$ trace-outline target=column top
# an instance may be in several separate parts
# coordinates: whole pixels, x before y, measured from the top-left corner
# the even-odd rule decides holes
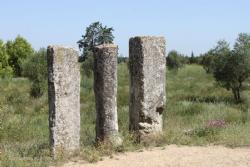
[[[60,48],[70,49],[77,50],[76,48],[70,46],[58,45],[48,45],[47,49],[48,47],[48,49],[53,48],[57,49]]]
[[[114,44],[100,44],[102,45],[94,46],[99,49],[106,48],[116,48],[118,46]]]
[[[129,38],[132,39],[137,38],[142,39],[149,39],[160,38],[165,39],[165,37],[163,36],[136,36]]]

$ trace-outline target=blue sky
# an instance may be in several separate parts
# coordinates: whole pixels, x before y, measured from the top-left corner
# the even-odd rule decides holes
[[[224,39],[233,44],[239,32],[250,32],[250,0],[152,0],[107,0],[103,1],[99,0],[43,0],[39,1],[31,0],[7,0],[0,3],[0,39],[6,40],[13,39],[19,34],[27,39],[32,45],[36,49],[52,44],[60,44],[73,46],[77,48],[76,40],[78,41],[88,25],[93,22],[98,21],[102,22],[104,25],[111,26],[115,29],[114,33],[115,37],[115,43],[119,45],[119,52],[125,56],[128,54],[128,41],[130,37],[141,35],[154,35],[165,36],[167,43],[167,51],[174,49],[185,54],[190,54],[192,50],[196,55],[205,52],[216,44],[219,39]]]

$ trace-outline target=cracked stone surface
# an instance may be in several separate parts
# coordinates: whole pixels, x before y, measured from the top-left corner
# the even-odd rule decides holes
[[[103,142],[111,142],[115,145],[120,145],[122,142],[118,132],[117,104],[117,59],[118,49],[117,45],[111,44],[104,44],[99,46],[95,47],[94,52],[94,90],[96,102],[96,140]]]
[[[80,145],[79,140],[80,142],[80,69],[78,61],[79,56],[77,51],[71,48],[60,46],[48,46],[47,52],[48,68],[48,89],[49,111],[49,122],[50,140],[51,150],[54,157],[69,156],[78,152]]]
[[[143,37],[138,37],[130,38],[129,43],[129,59],[130,81],[130,95],[129,114],[130,120],[129,127],[131,131],[137,132],[140,141],[141,141],[150,136],[161,133],[162,129],[162,116],[166,99],[165,88],[165,74],[166,70],[165,47],[165,41],[164,37],[141,36]]]

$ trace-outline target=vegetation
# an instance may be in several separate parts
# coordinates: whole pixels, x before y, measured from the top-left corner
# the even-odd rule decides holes
[[[46,49],[43,48],[36,52],[34,52],[31,46],[25,39],[20,36],[17,36],[14,41],[7,41],[5,44],[1,39],[0,42],[0,78],[12,78],[13,76],[13,72],[15,77],[25,77],[29,78],[32,83],[30,94],[33,97],[41,97],[46,89],[47,85],[47,56]]]
[[[94,47],[101,44],[108,43],[113,43],[114,37],[112,33],[113,29],[112,27],[110,28],[109,28],[106,26],[101,26],[103,25],[99,22],[95,22],[91,24],[86,28],[86,30],[85,35],[82,35],[82,39],[81,39],[77,42],[79,46],[79,48],[83,50],[83,54],[84,58],[88,56],[89,52],[93,52]]]
[[[218,86],[214,80],[212,74],[207,74],[205,70],[199,65],[187,65],[182,68],[177,73],[173,71],[167,71],[167,107],[164,116],[164,132],[163,136],[153,142],[152,145],[159,146],[166,144],[205,145],[213,143],[232,147],[245,146],[250,146],[250,116],[249,114],[250,88],[243,89],[243,102],[236,104],[229,91]],[[50,164],[62,162],[52,160],[49,153],[48,111],[47,96],[47,92],[40,98],[36,99],[29,96],[30,90],[32,83],[28,79],[17,78],[19,79],[6,80],[4,79],[0,80],[0,153],[0,166],[46,166]],[[95,134],[95,105],[92,87],[93,77],[87,77],[84,71],[81,83],[81,153],[80,158],[93,162],[100,160],[103,155],[111,155],[116,152],[139,149],[143,146],[135,143],[132,136],[128,133],[129,76],[126,63],[120,63],[118,67],[118,113],[119,129],[124,139],[123,145],[118,148],[113,148],[108,145],[94,146]],[[250,80],[246,80],[247,84]]]
[[[167,58],[166,57],[167,65],[168,69],[171,70],[176,70],[176,71],[180,68],[184,66],[184,63],[185,65],[188,61],[185,57],[177,52],[178,51],[173,50],[169,52]]]
[[[13,75],[13,73],[15,77],[21,77],[22,71],[22,64],[26,59],[27,58],[33,54],[33,50],[31,46],[27,41],[27,40],[20,36],[17,36],[14,41],[12,41],[10,40],[5,43],[1,40],[0,41],[0,78],[11,78]]]
[[[204,57],[203,55],[199,56],[194,56],[194,54],[195,53],[191,52],[191,56],[190,57],[185,55],[181,54],[175,50],[171,50],[168,54],[166,58],[167,66],[169,70],[179,71],[177,70],[181,68],[186,64],[202,64],[202,58]]]
[[[213,75],[218,84],[228,90],[231,90],[234,96],[236,102],[241,102],[241,97],[240,93],[244,87],[244,82],[250,75],[250,35],[242,33],[237,39],[233,50],[230,50],[229,43],[223,40],[218,42],[216,47],[208,52],[203,58],[202,62],[204,69],[208,72],[213,73]]]
[[[119,55],[118,58],[118,63],[127,63],[129,59],[128,57],[125,57],[121,55]]]
[[[9,54],[8,62],[11,67],[12,67],[15,76],[20,77],[22,73],[22,69],[21,67],[23,62],[27,57],[32,55],[33,51],[32,47],[31,46],[27,41],[27,40],[21,37],[22,36],[17,36],[14,41],[7,41],[6,45],[6,49],[8,56]]]
[[[13,71],[11,67],[9,66],[8,59],[9,57],[6,50],[6,47],[3,41],[1,39],[0,42],[0,78],[8,78],[12,77]]]
[[[191,52],[191,56],[189,60],[190,65],[191,64],[193,64],[197,63],[196,59],[193,52]]]
[[[87,75],[88,76],[92,75],[93,67],[93,50],[95,46],[106,43],[113,43],[114,37],[112,33],[114,31],[112,27],[110,28],[106,27],[108,26],[104,26],[99,22],[95,22],[91,24],[86,28],[86,31],[84,35],[82,35],[82,39],[81,39],[77,42],[79,47],[83,52],[79,59],[80,62],[84,62],[82,64],[83,69]]]
[[[205,54],[197,57],[193,55],[189,58],[175,51],[171,51],[168,55],[167,60],[168,69],[167,74],[167,103],[164,115],[164,126],[163,135],[152,141],[150,146],[161,146],[165,144],[174,144],[197,145],[218,144],[232,147],[245,146],[250,146],[250,116],[249,112],[250,102],[250,81],[249,77],[250,71],[250,34],[240,34],[232,51],[226,41],[219,41],[216,47]],[[0,162],[0,166],[47,166],[57,162],[61,164],[62,160],[53,160],[50,155],[49,147],[48,114],[47,79],[46,49],[34,52],[29,43],[19,35],[14,41],[0,42]],[[103,155],[112,156],[113,153],[131,150],[135,150],[148,145],[136,143],[133,135],[128,132],[129,77],[128,68],[128,59],[122,56],[118,57],[118,88],[117,101],[119,129],[124,141],[122,147],[116,148],[106,144],[95,146],[95,102],[93,88],[93,77],[92,73],[93,53],[94,46],[105,43],[112,43],[114,38],[112,34],[113,28],[103,27],[101,23],[95,22],[86,29],[86,33],[78,43],[83,52],[81,59],[83,63],[81,83],[81,151],[80,158],[93,162],[100,160]],[[13,73],[16,78],[12,78]],[[233,91],[233,97],[230,92]]]
[[[203,55],[201,55],[201,64],[207,73],[213,73],[214,67],[214,63],[215,57],[213,53],[213,50],[211,50],[209,51]]]
[[[42,96],[47,89],[47,52],[45,48],[42,48],[27,59],[23,64],[23,76],[29,78],[29,79],[32,83],[31,86],[30,95],[33,97],[37,98]]]

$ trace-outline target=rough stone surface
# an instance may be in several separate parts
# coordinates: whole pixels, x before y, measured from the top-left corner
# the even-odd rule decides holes
[[[96,102],[96,140],[100,142],[111,142],[116,145],[122,144],[118,132],[117,104],[117,62],[118,46],[111,44],[104,44],[99,46],[95,47],[94,52],[94,90]]]
[[[73,49],[60,46],[49,46],[47,50],[48,70],[48,88],[49,110],[49,119],[50,141],[51,149],[53,156],[57,157],[62,156],[69,156],[78,152],[80,144],[79,145],[80,137],[80,70],[78,60],[78,52]]]
[[[162,37],[153,37],[147,36],[145,37],[135,37],[130,39],[129,44],[129,52],[130,84],[130,103],[129,107],[130,121],[129,127],[131,131],[136,131],[139,136],[139,140],[143,140],[148,137],[160,133],[162,130],[162,116],[164,109],[165,101],[165,70],[166,66],[165,51],[165,39]]]

